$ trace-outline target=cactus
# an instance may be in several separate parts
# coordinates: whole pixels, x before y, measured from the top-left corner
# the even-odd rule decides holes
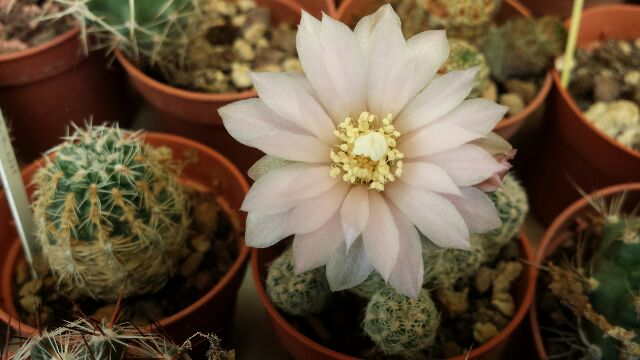
[[[269,297],[275,306],[285,312],[292,315],[303,316],[314,314],[320,312],[323,308],[330,294],[330,290],[326,278],[325,272],[323,267],[318,268],[299,274],[295,274],[295,264],[292,250],[288,250],[279,257],[270,265],[266,282],[266,290]]]
[[[563,52],[566,39],[566,32],[561,22],[553,17],[546,16],[538,19],[528,18],[522,18],[511,20],[500,26],[491,28],[488,35],[483,51],[493,77],[498,80],[503,82],[510,78],[531,76],[539,74],[551,66],[554,58]]]
[[[424,283],[439,287],[443,286],[448,287],[453,286],[455,282],[461,279],[466,279],[474,275],[475,273],[485,261],[485,252],[477,239],[483,235],[473,234],[470,239],[471,245],[471,250],[450,249],[446,248],[439,248],[432,244],[423,243]]]
[[[449,39],[449,44],[450,48],[449,57],[440,69],[439,73],[447,73],[456,70],[461,70],[477,66],[480,68],[475,80],[473,89],[467,98],[474,98],[479,97],[482,91],[487,85],[489,81],[489,69],[487,65],[483,54],[475,46],[464,40],[458,39]]]
[[[421,289],[417,299],[412,299],[395,291],[389,287],[385,287],[375,294],[368,303],[363,324],[364,331],[384,353],[392,355],[403,355],[411,357],[434,344],[440,321],[438,311],[429,294],[425,289]]]
[[[478,46],[482,45],[488,28],[501,6],[502,0],[425,0],[424,5],[429,15],[429,24],[431,28],[445,28],[449,37],[464,39]]]
[[[34,182],[37,188],[33,204],[38,238],[43,254],[59,283],[77,287],[80,293],[104,300],[116,300],[124,287],[126,296],[151,293],[163,287],[173,270],[177,257],[184,246],[188,222],[188,204],[178,179],[178,170],[172,159],[171,151],[165,147],[154,148],[142,141],[142,135],[107,126],[89,127],[85,130],[76,127],[76,132],[63,143],[52,150],[56,155],[35,173]]]

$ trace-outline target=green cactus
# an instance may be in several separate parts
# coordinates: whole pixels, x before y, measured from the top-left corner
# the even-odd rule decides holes
[[[487,65],[483,54],[478,49],[478,48],[466,41],[461,39],[455,39],[449,38],[449,44],[450,50],[449,57],[440,69],[439,73],[447,73],[451,71],[467,69],[472,67],[479,66],[480,69],[476,77],[473,89],[467,98],[476,98],[480,96],[483,90],[487,85],[489,81],[489,69]]]
[[[295,262],[292,251],[288,250],[279,257],[270,265],[266,282],[266,290],[269,297],[275,306],[285,312],[292,315],[303,316],[319,313],[323,308],[331,292],[327,282],[324,267],[317,268],[300,274],[295,274]]]
[[[444,248],[440,248],[430,243],[423,242],[424,283],[436,287],[447,286],[452,286],[459,280],[468,278],[474,275],[485,260],[485,253],[478,240],[481,235],[473,234],[470,239],[471,246],[471,250],[465,250]]]
[[[599,349],[603,359],[637,358],[640,354],[637,352],[640,348],[640,217],[631,217],[624,219],[613,217],[606,221],[603,228],[602,241],[600,248],[591,260],[591,281],[593,285],[588,294],[589,300],[595,311],[604,316],[611,325],[635,333],[635,337],[631,339],[629,344],[622,344],[611,336],[604,334],[600,328],[590,322],[584,322],[590,343]]]
[[[501,6],[503,0],[425,0],[424,5],[429,15],[429,24],[431,28],[445,28],[449,37],[464,39],[478,46],[482,45],[488,28]]]
[[[520,18],[511,20],[500,26],[491,28],[488,35],[483,51],[493,77],[502,82],[511,78],[538,75],[550,67],[555,57],[563,52],[566,39],[566,32],[561,22],[553,17],[546,16],[538,19],[530,18]]]
[[[440,321],[438,311],[429,294],[425,289],[421,289],[417,299],[412,299],[395,291],[389,287],[385,287],[375,294],[368,303],[363,324],[364,331],[385,354],[412,356],[434,344]]]
[[[34,175],[35,199],[33,204],[39,242],[44,256],[60,283],[77,287],[80,293],[104,300],[115,300],[126,289],[124,296],[152,293],[164,286],[184,245],[188,224],[188,202],[178,179],[178,170],[172,159],[171,150],[164,147],[154,148],[143,142],[142,135],[107,126],[89,127],[85,130],[79,129],[62,144],[51,150],[55,155]]]

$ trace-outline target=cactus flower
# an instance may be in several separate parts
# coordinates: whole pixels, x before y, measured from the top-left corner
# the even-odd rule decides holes
[[[495,159],[511,150],[510,145],[491,131],[506,112],[506,108],[486,99],[465,99],[472,90],[477,68],[437,75],[437,71],[448,57],[449,47],[444,31],[426,31],[406,41],[402,34],[399,17],[388,4],[374,14],[363,18],[353,31],[343,24],[325,15],[320,21],[303,12],[297,36],[297,48],[304,74],[276,73],[251,74],[260,98],[236,102],[219,110],[226,129],[237,141],[267,153],[248,173],[255,181],[242,206],[247,213],[246,243],[251,247],[266,248],[292,235],[296,271],[301,273],[325,265],[328,283],[334,292],[359,285],[375,269],[392,287],[411,297],[417,297],[422,284],[423,268],[419,232],[441,247],[468,249],[470,233],[481,233],[500,227],[500,219],[494,206],[486,194],[475,186],[504,172],[509,166]]]

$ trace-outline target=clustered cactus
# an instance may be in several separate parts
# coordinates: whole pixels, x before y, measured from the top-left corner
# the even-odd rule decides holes
[[[478,48],[465,40],[451,38],[449,41],[450,52],[449,53],[449,57],[439,70],[440,73],[446,73],[457,70],[462,70],[477,66],[479,67],[479,71],[474,82],[474,85],[472,90],[468,97],[471,98],[476,98],[480,96],[484,88],[488,85],[490,72],[485,60],[484,56]]]
[[[424,268],[424,285],[417,299],[411,299],[389,287],[375,270],[362,284],[346,290],[368,300],[363,327],[366,334],[385,354],[412,356],[432,346],[440,324],[438,312],[427,289],[433,290],[440,301],[450,312],[464,312],[468,306],[468,290],[460,292],[454,289],[458,281],[470,281],[483,265],[495,261],[501,249],[516,236],[524,221],[528,208],[528,204],[525,191],[513,175],[507,174],[503,180],[503,184],[491,197],[498,210],[503,226],[488,233],[471,235],[471,251],[439,248],[427,239],[422,237],[422,245]],[[268,295],[276,307],[291,315],[304,316],[315,314],[322,310],[330,292],[325,280],[324,267],[300,274],[295,274],[292,252],[288,250],[271,264],[266,282]],[[521,270],[520,263],[503,263],[504,269],[498,269],[491,277],[494,295],[492,301],[503,314],[511,314],[513,302],[508,293],[508,287]]]
[[[499,27],[492,27],[489,32],[483,49],[485,57],[494,78],[503,82],[510,78],[517,77],[522,77],[539,74],[549,67],[555,57],[563,52],[566,39],[566,32],[562,24],[557,18],[547,16],[536,19],[532,18],[520,18],[508,21]]]
[[[172,158],[171,150],[165,147],[154,148],[144,143],[141,133],[134,133],[107,126],[88,127],[84,130],[80,128],[63,143],[52,150],[55,156],[47,161],[34,175],[35,193],[34,208],[39,244],[50,267],[60,283],[75,286],[81,293],[103,300],[115,300],[125,288],[124,296],[152,293],[164,286],[184,245],[188,224],[188,202],[178,179],[179,170]]]
[[[493,19],[499,10],[503,0],[425,0],[424,5],[429,15],[429,24],[431,28],[445,28],[449,37],[464,39],[478,46],[482,46],[487,31]]]

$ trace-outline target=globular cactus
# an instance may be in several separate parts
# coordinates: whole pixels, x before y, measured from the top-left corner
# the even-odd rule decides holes
[[[115,300],[125,288],[124,296],[152,293],[162,288],[173,271],[176,260],[184,246],[188,223],[188,202],[178,181],[178,168],[172,158],[171,150],[165,147],[154,148],[143,142],[143,135],[108,126],[90,127],[85,130],[78,128],[64,143],[51,150],[56,155],[35,173],[35,199],[33,204],[39,243],[45,258],[60,283],[75,287],[80,293],[104,300]]]
[[[285,312],[292,315],[303,316],[319,313],[323,308],[331,292],[325,274],[324,267],[318,268],[298,274],[295,273],[295,262],[292,251],[289,250],[285,252],[270,265],[266,281],[266,290],[270,299],[276,307]]]
[[[543,72],[552,65],[554,58],[563,52],[566,39],[566,32],[562,24],[557,18],[547,16],[538,19],[530,18],[520,18],[511,20],[500,26],[491,28],[488,34],[483,51],[493,77],[502,82],[515,77],[522,77],[538,75]]]
[[[481,235],[473,234],[470,239],[471,245],[471,249],[467,250],[439,248],[432,244],[423,242],[424,284],[434,287],[452,287],[458,280],[472,277],[485,261],[486,258],[484,250],[478,240]]]
[[[381,289],[387,286],[387,285],[382,277],[378,272],[374,270],[362,283],[354,287],[347,290],[352,293],[361,297],[369,299],[376,293]]]
[[[479,67],[479,71],[474,82],[474,86],[468,98],[475,98],[479,97],[484,88],[488,85],[489,79],[489,69],[487,65],[483,54],[477,47],[464,40],[449,38],[449,44],[450,50],[449,57],[439,70],[440,73],[447,73],[451,71],[466,69],[477,66]]]
[[[385,287],[375,294],[368,303],[363,324],[363,329],[370,339],[385,353],[391,355],[403,355],[411,357],[434,344],[440,322],[439,313],[427,290],[421,289],[417,298],[413,299],[397,292],[393,288]]]
[[[464,39],[478,46],[482,45],[488,28],[501,6],[503,0],[424,0],[424,5],[429,15],[429,24],[431,28],[445,28],[449,37]]]

